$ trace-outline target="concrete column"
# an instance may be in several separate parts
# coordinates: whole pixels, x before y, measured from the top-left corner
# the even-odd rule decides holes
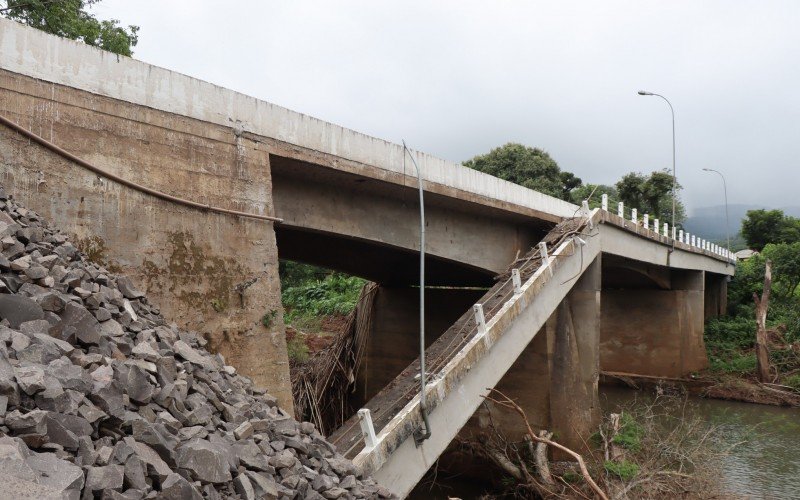
[[[671,270],[670,275],[670,290],[657,289],[655,285],[649,288],[616,289],[603,289],[601,315],[600,366],[605,371],[664,377],[682,377],[707,367],[707,360],[703,339],[705,309],[704,302],[704,290],[705,280],[703,271],[683,271]]]
[[[601,418],[598,392],[601,307],[601,257],[599,256],[586,270],[557,310],[557,315],[551,378],[551,429],[560,437],[559,442],[574,450],[584,449],[590,435],[596,430]]]
[[[367,343],[364,360],[357,376],[356,389],[353,395],[352,403],[355,407],[359,407],[369,400],[390,382],[419,356],[419,289],[415,287],[392,287],[380,286],[374,301],[371,331]],[[484,290],[431,288],[426,290],[426,342],[428,346],[443,333],[484,294]]]
[[[705,320],[727,314],[727,276],[705,272],[705,292],[704,296],[705,308]]]
[[[522,407],[534,430],[545,429],[557,431],[561,443],[579,450],[599,423],[600,411],[597,389],[599,373],[600,302],[601,272],[599,256],[577,281],[567,297],[495,387]],[[521,418],[513,412],[495,409],[488,403],[479,409],[463,432],[475,435],[493,425],[508,439],[521,440],[527,431]]]

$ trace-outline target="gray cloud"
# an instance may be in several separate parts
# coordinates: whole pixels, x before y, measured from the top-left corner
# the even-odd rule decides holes
[[[670,111],[662,100],[635,95],[640,88],[664,94],[675,105],[677,122],[677,170],[689,208],[722,203],[720,179],[699,170],[704,167],[718,168],[727,175],[731,202],[797,206],[800,99],[800,4],[792,1],[631,2],[494,2],[256,1],[218,2],[179,0],[105,0],[94,9],[99,16],[142,26],[134,57],[228,87],[372,135],[395,141],[403,138],[415,148],[458,162],[511,140],[547,149],[562,166],[590,182],[611,183],[630,170],[648,171],[671,166]]]

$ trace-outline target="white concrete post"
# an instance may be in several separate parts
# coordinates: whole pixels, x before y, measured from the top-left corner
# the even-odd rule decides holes
[[[643,225],[645,229],[649,229],[649,214],[644,214],[643,219]]]
[[[663,223],[663,236],[667,237],[669,234],[669,227],[667,222]]]
[[[601,206],[602,210],[607,211],[608,211],[608,195],[604,193],[601,197]]]
[[[618,205],[618,216],[624,218],[624,204],[623,202],[619,202]]]
[[[542,262],[541,266],[546,266],[551,276],[552,276],[552,270],[550,267],[550,261],[548,253],[547,246],[545,242],[540,242],[538,245]]]
[[[589,229],[593,228],[593,223],[590,218],[591,212],[590,208],[589,207],[588,200],[583,200],[582,202],[581,209],[583,217],[587,218]]]
[[[655,233],[658,234],[659,232],[660,224],[659,219],[655,218],[654,221],[653,228]]]
[[[513,268],[511,273],[512,281],[514,289],[514,294],[517,295],[521,293],[521,278],[519,269]]]
[[[672,231],[672,239],[675,240],[676,238],[676,227],[673,226]]]
[[[639,223],[638,222],[638,210],[635,208],[634,207],[631,211],[632,215],[631,216],[631,221],[635,224]]]
[[[362,433],[365,443],[365,448],[369,449],[374,448],[377,444],[377,439],[370,411],[371,410],[362,408],[357,412],[359,419]]]
[[[684,243],[684,232],[685,231],[681,230],[679,232],[678,240],[682,243]]]
[[[482,304],[478,303],[473,305],[473,308],[475,316],[475,320],[478,328],[478,333],[483,336],[486,332],[486,326],[484,313],[483,309]]]

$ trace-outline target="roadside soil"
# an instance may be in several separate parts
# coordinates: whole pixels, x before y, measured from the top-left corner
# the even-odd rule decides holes
[[[298,329],[291,325],[286,325],[286,336],[287,342],[292,340],[299,336],[308,348],[308,354],[311,356],[317,352],[322,350],[332,344],[337,335],[343,331],[347,324],[347,316],[322,316],[319,320],[319,324],[312,331],[306,331]]]

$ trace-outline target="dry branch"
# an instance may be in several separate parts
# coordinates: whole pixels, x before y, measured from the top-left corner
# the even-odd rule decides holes
[[[499,395],[502,399],[496,399],[488,395],[484,398],[502,407],[513,410],[520,415],[524,422],[530,438],[538,443],[543,443],[558,449],[568,454],[576,460],[583,476],[585,480],[596,494],[603,500],[609,500],[604,491],[598,486],[589,473],[584,460],[582,456],[574,451],[558,443],[547,438],[536,435],[532,429],[528,420],[527,416],[522,408],[511,399],[500,391],[495,389],[489,389],[491,393]]]

